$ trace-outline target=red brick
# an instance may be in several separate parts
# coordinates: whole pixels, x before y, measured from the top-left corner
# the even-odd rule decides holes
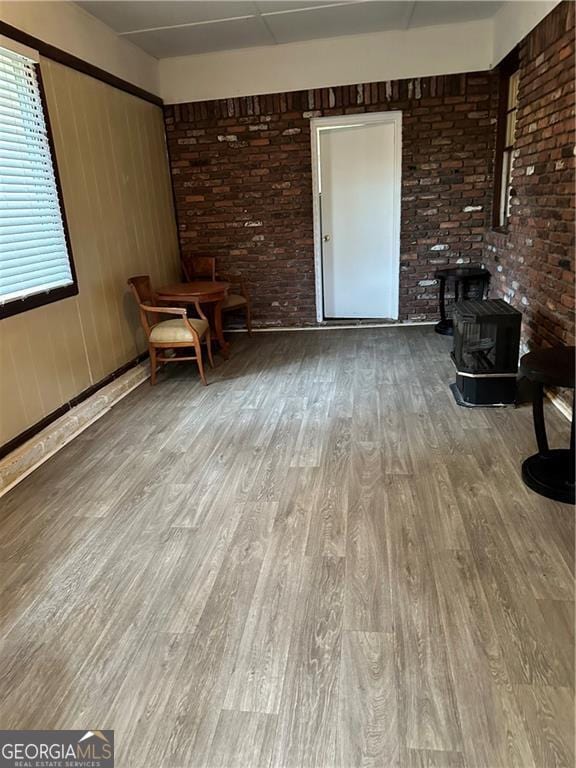
[[[515,201],[507,233],[487,232],[485,258],[490,261],[496,277],[495,285],[497,292],[524,313],[524,343],[529,346],[553,345],[574,343],[574,154],[574,4],[563,2],[521,43],[519,98],[515,169],[533,168],[531,175],[514,172]]]
[[[253,296],[255,321],[260,326],[315,324],[315,306],[310,117],[392,110],[403,111],[400,303],[400,319],[435,320],[437,303],[434,285],[423,292],[418,282],[431,279],[440,264],[486,260],[493,271],[493,293],[505,295],[524,312],[526,335],[532,342],[563,343],[573,337],[572,311],[574,247],[573,146],[574,55],[572,3],[561,3],[521,44],[521,75],[517,146],[520,152],[514,181],[517,197],[508,234],[490,231],[491,222],[498,74],[487,72],[358,85],[167,106],[165,114],[182,254],[206,253],[216,255],[222,268],[242,272]],[[178,140],[193,136],[198,142],[191,153]],[[218,136],[239,134],[238,142],[218,142]],[[535,166],[533,175],[525,175],[526,166]],[[482,208],[478,211],[463,212],[467,206]],[[445,250],[431,250],[435,245],[447,245]],[[243,226],[255,221],[263,223],[257,227]]]

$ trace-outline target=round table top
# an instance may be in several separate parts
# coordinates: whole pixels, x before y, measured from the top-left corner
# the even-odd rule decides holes
[[[544,385],[573,388],[575,384],[575,347],[566,346],[536,350],[526,354],[520,360],[520,373],[530,380]]]
[[[483,277],[488,279],[491,277],[491,273],[486,269],[479,266],[457,265],[459,266],[444,267],[436,270],[434,274],[436,278],[453,279],[478,278]]]
[[[166,298],[184,301],[188,299],[205,300],[209,300],[225,294],[230,287],[230,283],[222,281],[216,281],[201,280],[197,281],[179,283],[162,287],[156,290],[157,295],[161,298]]]

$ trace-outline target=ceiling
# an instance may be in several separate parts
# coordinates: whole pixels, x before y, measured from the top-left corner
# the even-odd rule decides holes
[[[389,30],[403,30],[411,28],[478,20],[492,17],[504,2],[465,0],[356,0],[345,2],[334,2],[329,0],[253,2],[218,0],[81,0],[77,4],[154,57],[161,58],[278,44]]]

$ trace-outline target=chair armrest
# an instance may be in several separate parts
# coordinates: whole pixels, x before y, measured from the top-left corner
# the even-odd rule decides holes
[[[179,315],[186,318],[186,308],[170,307],[162,307],[140,304],[140,309],[146,312],[161,314],[168,314]]]
[[[160,314],[167,314],[178,315],[185,318],[187,317],[187,309],[184,307],[171,307],[153,306],[140,304],[139,306],[143,311]],[[200,318],[201,319],[208,320],[201,308],[200,303],[196,300],[190,302],[185,302],[188,304],[193,304]]]
[[[186,308],[172,307],[158,307],[141,304],[139,304],[141,311],[159,314],[165,314],[176,315],[182,318],[184,324],[192,333],[196,337],[200,340],[200,336],[196,330],[191,324],[188,319]],[[208,320],[207,319],[202,311],[198,302],[193,302],[201,318],[201,319]],[[153,327],[159,323],[155,322]]]

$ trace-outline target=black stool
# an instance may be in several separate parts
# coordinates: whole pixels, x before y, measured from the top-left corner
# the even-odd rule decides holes
[[[526,459],[522,465],[522,479],[527,486],[541,495],[562,502],[575,503],[575,488],[574,401],[573,406],[570,449],[550,449],[546,433],[543,404],[544,386],[564,387],[574,389],[575,385],[575,347],[561,347],[535,351],[522,356],[520,363],[520,374],[536,384],[533,400],[533,417],[538,449],[538,453]]]
[[[491,275],[489,271],[480,266],[456,266],[443,268],[435,271],[435,277],[439,282],[439,304],[440,320],[435,327],[435,331],[442,335],[453,336],[453,319],[447,317],[445,296],[447,286],[453,281],[454,295],[454,303],[471,299],[482,299],[487,298]]]

